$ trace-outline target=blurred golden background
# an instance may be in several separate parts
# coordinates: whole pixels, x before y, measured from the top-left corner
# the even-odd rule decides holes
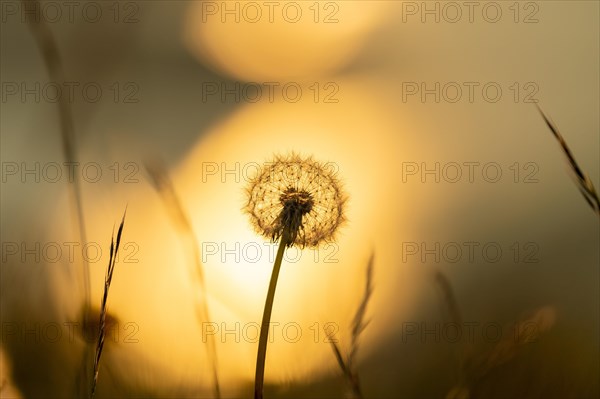
[[[267,397],[347,397],[347,387],[322,327],[333,326],[341,348],[349,347],[351,321],[363,294],[366,264],[371,253],[375,254],[373,295],[368,306],[369,324],[361,336],[356,367],[365,398],[444,398],[457,384],[459,346],[445,335],[443,308],[432,273],[440,270],[451,284],[463,321],[474,326],[473,352],[484,357],[500,339],[489,338],[484,326],[502,326],[502,338],[514,343],[509,326],[536,313],[543,322],[532,325],[537,335],[479,380],[472,397],[597,398],[599,390],[599,221],[578,193],[560,149],[535,107],[535,101],[556,122],[577,159],[597,187],[599,180],[599,3],[586,1],[514,2],[314,1],[259,2],[239,1],[40,2],[37,6],[13,1],[2,1],[1,75],[2,239],[1,299],[2,345],[0,353],[2,397],[72,397],[84,345],[78,323],[83,299],[81,246],[62,145],[56,89],[26,18],[39,17],[55,39],[67,83],[57,84],[72,111],[87,241],[102,252],[90,257],[92,305],[99,308],[111,234],[127,208],[121,251],[109,297],[109,311],[116,319],[116,335],[107,341],[100,368],[97,397],[212,397],[212,382],[205,348],[207,333],[214,335],[223,397],[251,397],[257,344],[255,327],[261,316],[276,246],[255,235],[244,212],[246,182],[273,154],[300,153],[334,165],[349,195],[348,220],[335,243],[315,250],[290,250],[280,275],[272,321],[279,323],[269,344],[266,369]],[[211,324],[200,324],[195,314],[196,285],[182,238],[143,167],[149,159],[163,159],[201,251]]]

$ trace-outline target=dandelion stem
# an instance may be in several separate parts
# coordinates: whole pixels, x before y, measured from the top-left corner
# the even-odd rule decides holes
[[[285,228],[281,239],[273,268],[264,309],[261,327],[256,367],[254,399],[263,399],[263,388],[265,364],[269,327],[277,282],[285,249],[289,241],[289,234]]]

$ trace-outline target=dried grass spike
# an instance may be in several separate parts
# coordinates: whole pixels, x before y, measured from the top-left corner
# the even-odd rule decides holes
[[[324,328],[339,366],[350,387],[351,387],[353,396],[358,399],[364,398],[360,386],[358,375],[354,368],[355,357],[358,350],[359,337],[368,325],[370,321],[365,321],[366,310],[373,291],[372,279],[374,266],[374,253],[370,254],[366,270],[366,275],[365,290],[358,308],[353,319],[351,327],[351,342],[350,349],[345,360],[340,349],[330,331]]]
[[[596,214],[600,215],[600,199],[590,178],[582,170],[577,163],[563,136],[560,133],[558,129],[554,124],[544,113],[536,103],[537,108],[544,120],[546,124],[553,134],[559,143],[575,176],[579,191],[581,192],[584,198]]]
[[[98,338],[94,361],[93,378],[90,396],[92,399],[95,393],[98,379],[100,361],[104,345],[106,329],[107,305],[109,291],[113,276],[114,271],[124,224],[125,216],[126,211],[124,214],[117,233],[116,242],[114,239],[114,233],[111,238],[111,242],[109,256],[109,263],[106,271],[103,295],[101,305]]]

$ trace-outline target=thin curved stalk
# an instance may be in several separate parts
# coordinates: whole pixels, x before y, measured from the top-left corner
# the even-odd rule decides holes
[[[275,261],[269,285],[261,326],[256,368],[254,398],[257,399],[262,399],[263,397],[264,374],[269,327],[274,299],[275,292],[278,278],[285,249],[289,241],[288,235],[285,231],[282,235]]]
[[[145,166],[148,173],[155,188],[160,195],[166,208],[170,211],[171,217],[179,232],[185,239],[187,248],[191,255],[195,268],[197,281],[200,287],[200,303],[197,303],[197,316],[200,323],[209,323],[211,318],[208,306],[208,302],[204,272],[201,261],[200,252],[196,241],[196,237],[188,215],[185,211],[169,177],[165,167],[157,160],[151,162],[147,162]],[[214,388],[214,394],[216,399],[221,399],[221,394],[218,371],[216,345],[214,335],[210,334],[206,337],[206,347],[207,353],[212,369]]]
[[[43,18],[35,19],[31,13],[26,19],[43,58],[47,71],[49,80],[61,84],[65,81],[65,75],[61,57],[55,37]],[[72,109],[66,96],[60,96],[57,103],[64,159],[67,166],[77,166],[76,140]],[[69,186],[81,245],[86,245],[87,241],[83,205],[81,183],[79,175],[75,173]],[[89,326],[91,322],[91,290],[90,267],[87,257],[82,258],[83,268],[83,288],[84,300],[82,316],[82,326]],[[90,370],[89,363],[94,348],[87,342],[83,352],[82,363],[79,370],[75,388],[77,396],[86,396]],[[21,0],[22,8],[30,10],[39,10],[41,2],[37,0]],[[70,268],[68,269],[70,277],[72,276]]]

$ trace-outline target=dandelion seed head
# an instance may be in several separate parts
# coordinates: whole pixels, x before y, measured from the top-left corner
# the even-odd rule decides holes
[[[245,210],[249,215],[254,228],[260,234],[276,242],[286,233],[288,246],[315,247],[324,241],[332,241],[337,228],[344,222],[344,208],[346,197],[337,178],[332,164],[321,164],[310,157],[303,158],[296,154],[285,156],[276,156],[273,162],[267,163],[249,183],[247,190],[248,200]]]

